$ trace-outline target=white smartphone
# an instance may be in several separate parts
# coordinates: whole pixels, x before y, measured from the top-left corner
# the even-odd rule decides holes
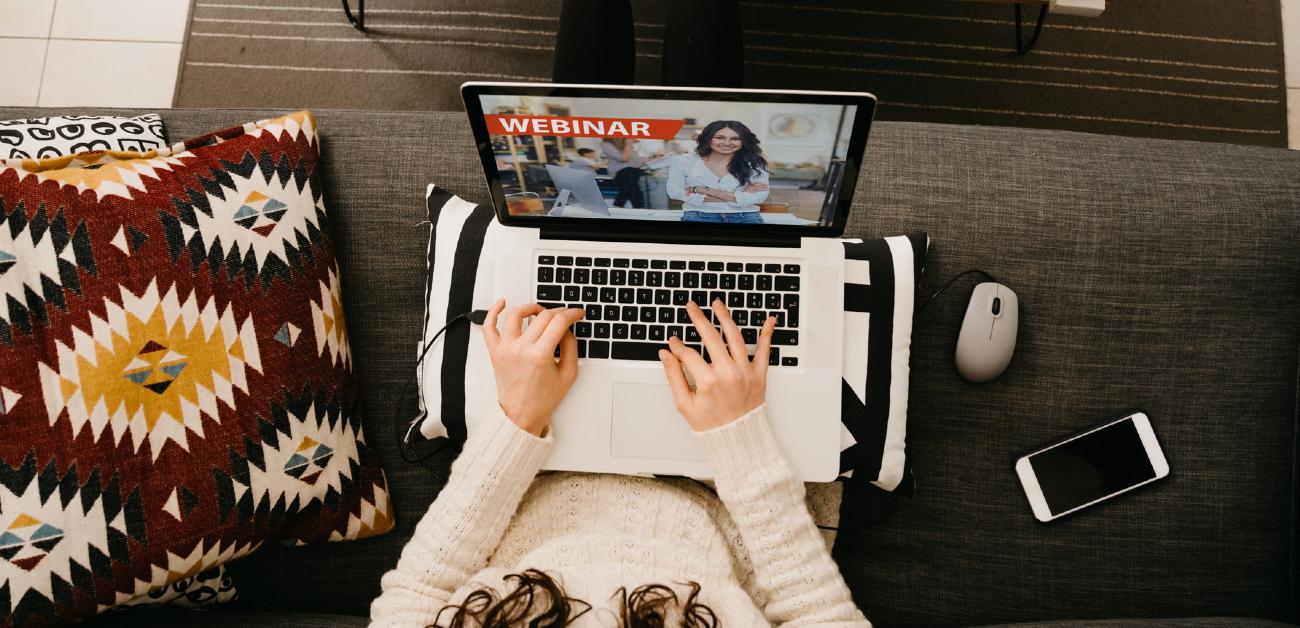
[[[1151,425],[1149,417],[1142,411],[1137,411],[1022,456],[1017,461],[1015,467],[1034,514],[1039,521],[1048,522],[1165,477],[1169,474],[1169,465]]]

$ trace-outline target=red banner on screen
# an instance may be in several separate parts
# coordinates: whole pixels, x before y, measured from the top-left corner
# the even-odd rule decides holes
[[[485,116],[490,135],[537,135],[571,137],[607,137],[666,140],[674,138],[684,124],[685,120],[554,116],[505,115],[489,114]]]

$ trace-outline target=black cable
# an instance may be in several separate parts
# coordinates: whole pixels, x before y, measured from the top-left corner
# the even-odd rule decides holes
[[[1034,46],[1042,33],[1045,17],[1048,12],[1049,5],[1046,3],[1041,4],[1039,13],[1037,17],[1035,29],[1027,43],[1022,40],[1022,16],[1021,3],[1015,3],[1014,8],[1015,15],[1016,49],[1018,54],[1023,55],[1030,51]]]
[[[1002,283],[989,273],[978,269],[970,269],[962,272],[948,280],[941,288],[927,299],[917,310],[918,315],[936,298],[955,282],[966,275],[973,274],[980,274],[990,281],[996,283]]]
[[[407,392],[417,376],[419,367],[429,350],[436,342],[443,333],[453,325],[461,321],[465,321],[478,325],[482,325],[487,315],[487,310],[475,310],[452,317],[425,345],[417,360],[416,369],[412,374],[410,380],[402,387],[393,414],[394,418],[398,416],[406,397]],[[405,432],[400,432],[400,422],[398,445],[399,453],[405,462],[413,464],[418,464],[442,451],[446,445],[420,457],[415,457],[414,452],[408,452],[410,435],[415,426],[425,419],[427,413],[422,413],[409,423]]]

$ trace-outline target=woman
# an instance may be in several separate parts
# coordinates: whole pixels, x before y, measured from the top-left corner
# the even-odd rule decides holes
[[[683,202],[682,221],[742,224],[762,224],[758,204],[767,199],[769,175],[757,137],[743,123],[732,120],[718,120],[710,123],[700,132],[695,151],[682,156],[670,168],[667,190],[670,197]]]
[[[720,335],[699,306],[689,302],[686,309],[713,360],[709,363],[675,336],[659,356],[679,412],[693,429],[714,472],[717,495],[690,480],[575,473],[536,473],[555,441],[548,428],[550,416],[578,375],[577,341],[567,329],[583,317],[582,309],[543,309],[535,303],[507,311],[500,332],[496,326],[505,302],[495,303],[482,327],[498,388],[500,410],[471,432],[444,488],[417,527],[396,568],[382,578],[383,593],[371,606],[372,625],[385,626],[631,626],[753,626],[775,624],[867,626],[804,504],[804,488],[777,446],[763,409],[767,360],[749,361],[742,336],[721,300],[712,304],[713,313],[724,325]],[[767,319],[755,354],[766,357],[775,320]]]
[[[645,198],[640,186],[640,180],[645,162],[634,150],[638,140],[622,138],[606,138],[602,143],[602,152],[607,162],[608,173],[618,187],[618,192],[614,203],[614,207],[623,207],[628,200],[632,201],[632,208],[646,208]]]

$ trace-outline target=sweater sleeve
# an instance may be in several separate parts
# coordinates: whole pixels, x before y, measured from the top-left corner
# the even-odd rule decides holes
[[[871,626],[857,607],[806,506],[804,487],[779,449],[768,422],[763,405],[729,424],[697,434],[713,470],[718,494],[737,524],[753,565],[757,585],[768,597],[763,613],[770,623],[780,626]]]
[[[412,538],[404,549],[396,567],[381,579],[382,593],[371,605],[371,626],[430,626],[457,589],[483,568],[554,442],[552,436],[537,437],[514,424],[498,409],[469,436],[461,453],[454,462],[448,482],[416,527]]]

